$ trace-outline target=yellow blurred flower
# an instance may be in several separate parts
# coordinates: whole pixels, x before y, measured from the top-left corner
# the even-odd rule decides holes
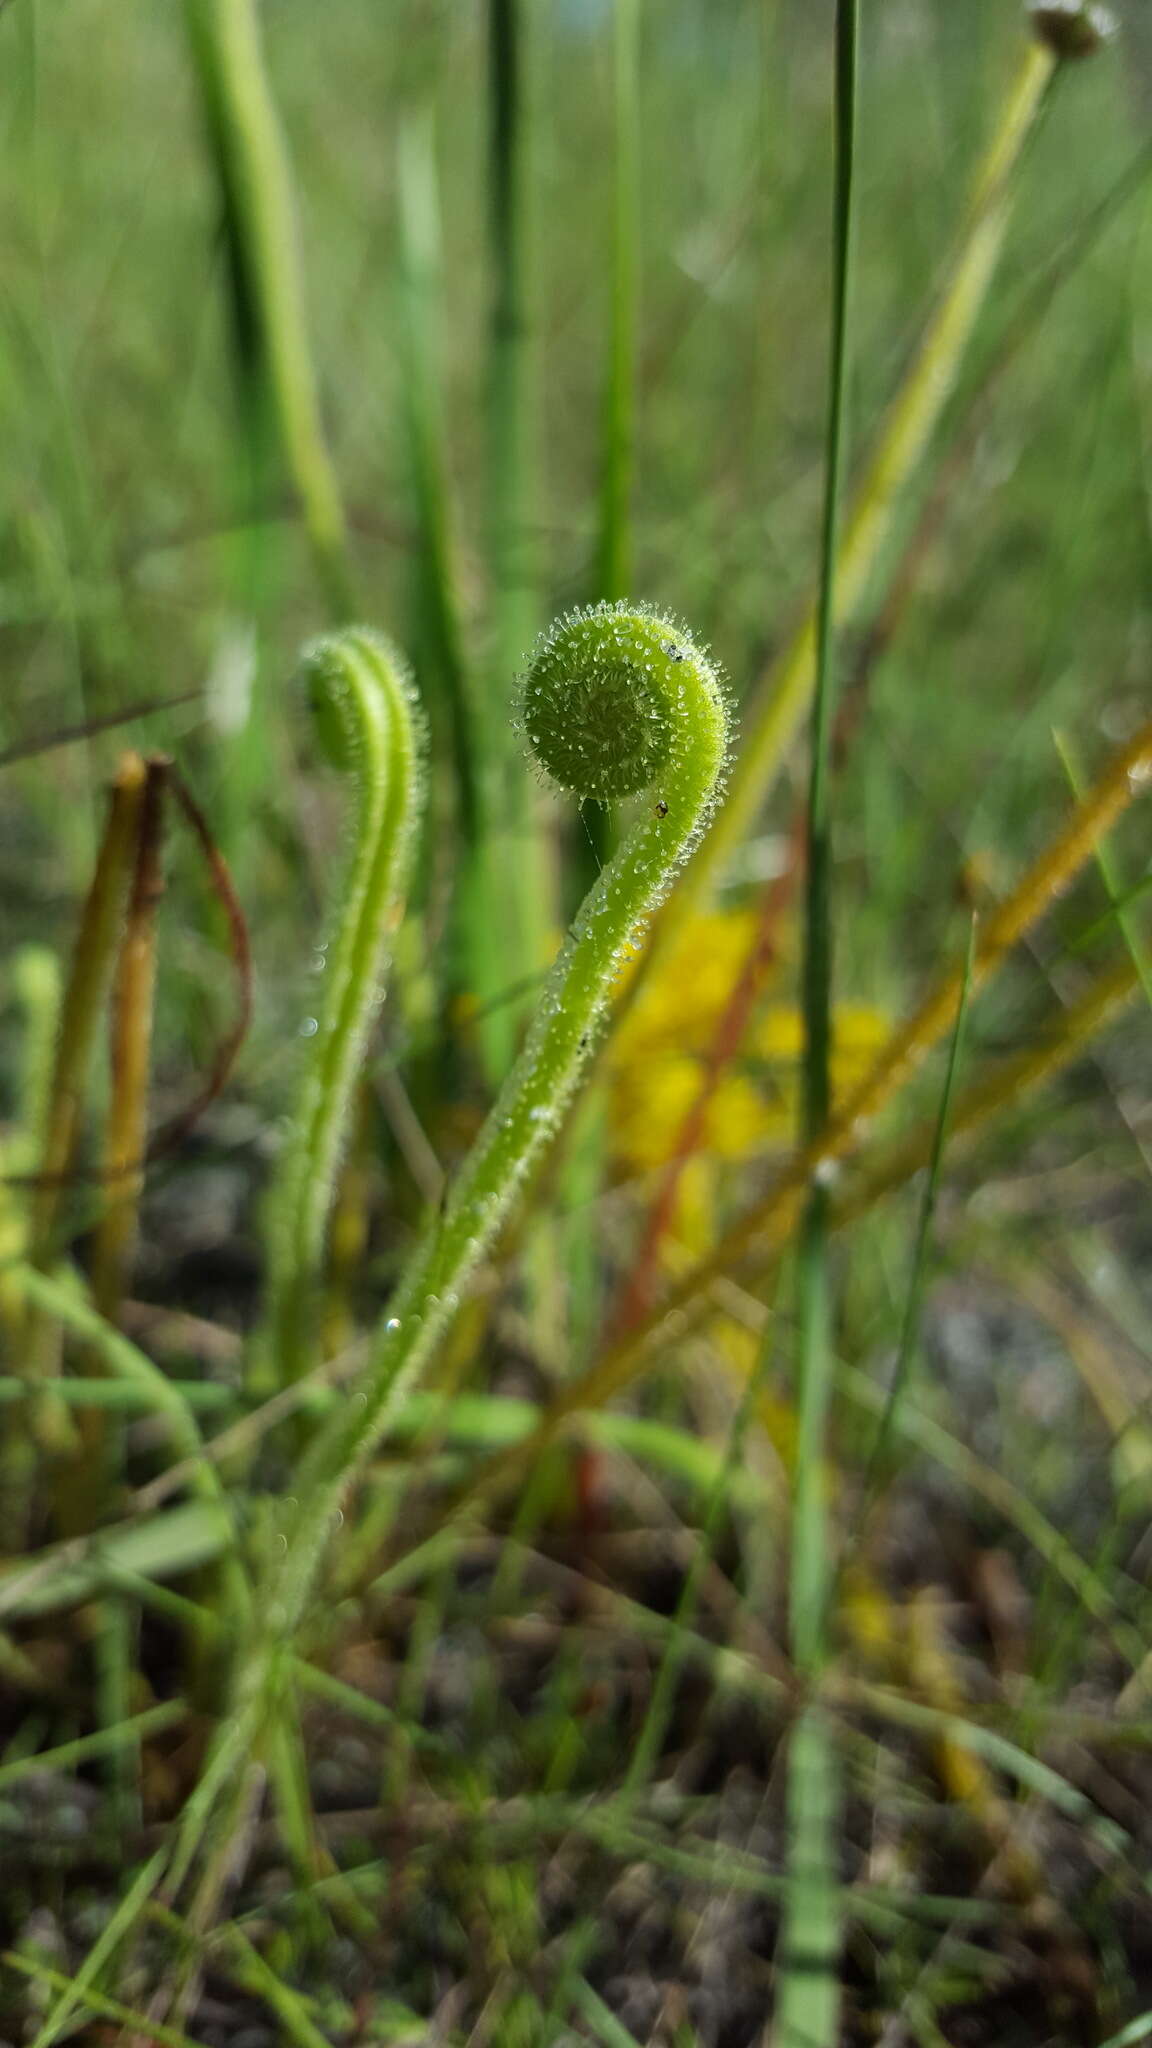
[[[633,1059],[615,1069],[611,1137],[618,1156],[631,1170],[648,1170],[666,1161],[705,1078],[704,1061],[670,1052],[654,1052],[644,1059]],[[787,1133],[778,1112],[772,1113],[754,1082],[739,1072],[725,1074],[709,1100],[699,1147],[716,1159],[743,1159]]]
[[[756,943],[759,911],[739,910],[706,913],[689,922],[670,953],[644,982],[615,1035],[610,1054],[612,1085],[611,1143],[625,1171],[650,1171],[671,1157],[685,1121],[706,1080],[709,1055],[722,1020]],[[760,993],[738,1057],[727,1064],[709,1099],[696,1149],[714,1161],[738,1161],[790,1143],[796,1127],[796,1082],[803,1041],[803,1019],[795,1004],[765,1004]],[[844,1094],[865,1072],[890,1029],[888,1018],[870,1005],[842,1004],[834,1014],[833,1093]]]

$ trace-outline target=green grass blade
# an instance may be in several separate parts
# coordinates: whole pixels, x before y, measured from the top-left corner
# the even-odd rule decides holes
[[[579,2015],[593,2031],[593,2038],[601,2044],[601,2048],[641,2048],[635,2036],[619,2021],[589,1983],[581,1978],[573,1987],[572,2003]]]
[[[528,10],[523,0],[488,0],[489,230],[491,297],[487,374],[487,544],[491,614],[484,693],[482,777],[483,834],[464,908],[472,991],[478,1005],[479,1042],[490,1082],[504,1079],[530,1009],[532,980],[546,960],[548,931],[553,919],[548,857],[538,825],[536,791],[524,773],[520,744],[511,726],[513,680],[527,655],[538,620],[530,490],[533,396],[529,381],[531,323],[527,283],[527,209],[531,131],[527,72]]]
[[[205,2048],[203,2044],[179,2030],[151,2020],[145,2015],[85,1985],[77,1990],[74,2005],[81,2005],[96,2018],[113,2022],[137,2039],[156,2044],[156,2048]],[[5,1968],[13,1969],[52,1989],[66,1993],[75,1985],[79,1986],[79,1977],[70,1980],[64,1974],[37,1960],[10,1950],[0,1955]]]
[[[614,0],[612,27],[614,141],[609,276],[608,368],[605,388],[596,597],[611,600],[624,599],[632,589],[632,498],[634,469],[637,302],[640,256],[639,188],[639,42],[641,0]]]
[[[287,152],[267,74],[255,0],[184,0],[188,30],[224,212],[238,345],[258,383],[266,382],[286,463],[299,501],[321,588],[334,622],[346,620],[355,609],[345,521],[337,481],[324,437],[306,316],[304,284]]]
[[[480,754],[486,743],[486,726],[472,700],[473,683],[465,654],[461,596],[456,565],[444,420],[437,372],[439,363],[440,231],[435,148],[431,116],[411,114],[400,130],[397,153],[400,242],[400,277],[404,370],[402,404],[406,424],[417,527],[418,624],[414,648],[433,737],[444,735],[454,774],[457,815],[465,860],[472,856],[480,835]]]
[[[87,1539],[62,1543],[0,1571],[0,1615],[27,1617],[46,1614],[77,1606],[103,1590],[119,1569],[142,1577],[161,1579],[182,1576],[224,1556],[235,1541],[231,1516],[216,1502],[197,1501],[161,1514],[121,1524]]]
[[[88,2003],[101,1972],[114,1958],[121,1944],[130,1934],[144,1905],[155,1887],[166,1851],[160,1850],[140,1868],[73,1977],[66,1980],[60,1994],[31,2043],[31,2048],[50,2048],[60,2037],[79,2005]]]
[[[150,1735],[159,1733],[182,1720],[187,1710],[182,1700],[169,1700],[137,1713],[118,1725],[103,1727],[93,1733],[0,1765],[0,1791],[29,1772],[45,1770],[65,1771],[126,1744],[137,1745]]]
[[[964,975],[938,1110],[927,1176],[921,1200],[895,1366],[886,1402],[866,1468],[862,1489],[861,1520],[867,1516],[869,1504],[884,1479],[887,1458],[897,1418],[911,1380],[919,1339],[930,1243],[952,1103],[966,1029],[977,924],[974,916],[970,922]]]
[[[1108,842],[1102,838],[1095,846],[1096,865],[1110,908],[1110,917],[1114,918],[1135,968],[1145,1000],[1152,1008],[1152,970],[1143,941],[1129,912],[1131,905],[1147,888],[1152,878],[1146,877],[1132,887],[1125,887]],[[1078,803],[1083,801],[1086,784],[1071,739],[1066,734],[1056,733],[1055,741],[1072,793]]]
[[[823,1132],[831,1107],[832,848],[831,737],[836,679],[837,568],[844,465],[857,114],[858,0],[837,0],[836,24],[834,246],[824,502],[806,837],[803,980],[802,1141],[811,1145]],[[775,2028],[776,2048],[833,2048],[839,2034],[840,1915],[837,1896],[840,1809],[834,1741],[827,1718],[814,1697],[806,1699],[790,1736],[787,1763],[789,1888],[779,1942]],[[815,1185],[809,1193],[798,1246],[797,1415],[789,1605],[792,1657],[802,1684],[815,1691],[824,1668],[831,1574],[826,1492],[827,1426],[834,1384],[827,1191]]]

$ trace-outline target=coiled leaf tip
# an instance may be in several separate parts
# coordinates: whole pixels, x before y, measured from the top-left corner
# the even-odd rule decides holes
[[[721,706],[720,682],[707,659],[676,622],[641,608],[607,603],[571,612],[553,625],[534,647],[522,685],[521,722],[537,758],[556,784],[583,797],[611,802],[654,788],[677,766],[686,737],[682,709],[687,685],[703,678]]]

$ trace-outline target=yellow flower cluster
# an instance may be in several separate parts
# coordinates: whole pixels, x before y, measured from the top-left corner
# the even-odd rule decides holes
[[[691,921],[643,985],[619,1024],[610,1053],[612,1088],[611,1142],[619,1165],[629,1172],[647,1172],[668,1160],[707,1075],[709,1055],[726,1010],[757,940],[758,910],[730,910],[704,914]],[[699,1148],[713,1160],[740,1161],[793,1142],[797,1113],[797,1076],[803,1040],[803,1021],[795,1005],[766,1001],[760,992],[737,1059],[728,1063],[710,1097]],[[861,1076],[888,1035],[891,1021],[870,1005],[838,1005],[834,1016],[833,1091],[843,1094]]]

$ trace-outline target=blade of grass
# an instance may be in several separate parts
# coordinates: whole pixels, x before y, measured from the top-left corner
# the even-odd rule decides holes
[[[223,205],[240,345],[271,395],[277,430],[301,510],[319,581],[333,623],[342,623],[355,609],[345,521],[336,478],[324,437],[306,319],[304,286],[287,151],[267,75],[255,0],[185,0],[186,21]]]
[[[923,1451],[962,1486],[987,1503],[1031,1545],[1056,1576],[1061,1577],[1081,1605],[1107,1630],[1120,1656],[1132,1663],[1141,1661],[1144,1640],[1139,1632],[1144,1610],[1139,1586],[1115,1573],[1108,1577],[1082,1558],[1071,1543],[1019,1487],[976,1454],[934,1417],[906,1401],[893,1417],[894,1431],[911,1446]],[[715,1307],[753,1335],[769,1327],[770,1313],[761,1302],[730,1282],[716,1284]],[[863,1371],[838,1362],[837,1387],[839,1395],[879,1421],[888,1404],[887,1392]]]
[[[871,1505],[886,1478],[888,1453],[897,1414],[909,1387],[918,1349],[931,1234],[939,1187],[953,1095],[958,1074],[966,1024],[976,933],[976,917],[970,919],[964,981],[957,1009],[915,1235],[912,1260],[895,1363],[887,1400],[869,1455],[861,1488],[861,1502],[851,1549],[856,1548]]]
[[[481,827],[478,765],[483,744],[481,710],[471,697],[474,686],[465,654],[459,583],[456,570],[444,420],[437,375],[439,356],[440,232],[435,146],[430,114],[410,115],[400,129],[397,149],[402,335],[404,346],[403,400],[419,543],[417,554],[419,628],[416,639],[417,666],[433,732],[439,742],[442,729],[453,770],[455,806],[464,859],[473,858]]]
[[[1139,977],[1140,986],[1148,1004],[1152,1008],[1152,969],[1147,960],[1141,941],[1129,912],[1132,904],[1147,886],[1150,878],[1145,878],[1133,888],[1126,887],[1103,833],[1094,846],[1095,861],[1109,906]],[[1074,743],[1069,735],[1056,731],[1054,739],[1073,797],[1078,804],[1084,803],[1086,783]]]
[[[122,2029],[129,2029],[133,2038],[156,2044],[156,2048],[206,2048],[204,2044],[176,2029],[153,2022],[145,2015],[91,1988],[85,1987],[78,1991],[75,2001],[96,2017],[114,2022]],[[0,1955],[4,1965],[53,1989],[66,1993],[79,1979],[68,1979],[64,1974],[33,1958],[9,1950]]]
[[[938,1462],[940,1467],[990,1506],[1016,1529],[1073,1593],[1076,1599],[1107,1631],[1119,1654],[1130,1664],[1138,1664],[1143,1650],[1139,1628],[1128,1619],[1115,1586],[1104,1580],[1022,1490],[968,1449],[966,1445],[934,1418],[907,1404],[894,1417],[896,1434]],[[859,1370],[841,1366],[839,1380],[846,1398],[878,1418],[887,1406],[886,1393]]]
[[[118,1382],[72,1378],[56,1380],[53,1385],[53,1396],[68,1407],[92,1406],[133,1415],[154,1411],[155,1401],[152,1391]],[[216,1382],[168,1380],[183,1402],[193,1409],[217,1409],[232,1406],[238,1397],[232,1388]],[[28,1383],[17,1377],[0,1377],[0,1406],[29,1399]]]
[[[141,1908],[153,1889],[163,1862],[164,1851],[160,1850],[139,1869],[73,1976],[67,1979],[54,1976],[60,1987],[60,1994],[31,2042],[31,2048],[50,2048],[61,2036],[78,2007],[104,2001],[97,1989],[97,1981],[137,1922]]]
[[[614,0],[612,15],[613,126],[612,208],[608,267],[609,285],[608,371],[605,384],[596,585],[596,598],[615,600],[629,596],[632,586],[632,497],[635,453],[635,404],[637,301],[640,246],[639,213],[639,117],[638,92],[640,0]]]
[[[851,617],[879,567],[892,532],[954,386],[1001,255],[1015,197],[1019,164],[1044,106],[1059,61],[1053,51],[1034,39],[1026,48],[996,116],[992,137],[978,166],[959,247],[915,355],[880,428],[875,447],[854,494],[836,567],[837,619],[842,626]],[[748,837],[811,701],[817,673],[819,599],[815,600],[782,656],[772,663],[755,694],[725,803],[709,841],[696,855],[682,885],[661,920],[657,943],[663,946],[674,928],[695,910],[727,862]]]
[[[535,572],[529,522],[530,437],[529,340],[526,232],[530,130],[526,72],[527,10],[523,0],[487,0],[489,141],[488,178],[491,299],[487,370],[488,552],[491,614],[484,711],[473,732],[486,749],[480,765],[483,833],[464,911],[482,1058],[490,1082],[504,1079],[531,1004],[529,994],[511,994],[538,972],[547,956],[548,929],[553,919],[547,852],[538,826],[536,790],[523,771],[520,742],[511,724],[510,686],[528,652],[535,628]]]
[[[224,1944],[232,1959],[232,1973],[239,1984],[262,2000],[279,2021],[283,2039],[296,2044],[296,2048],[331,2048],[331,2036],[321,2031],[312,2018],[304,1997],[281,1978],[238,1927],[227,1929]]]
[[[105,1561],[112,1572],[120,1565],[141,1576],[159,1578],[182,1576],[220,1557],[234,1541],[231,1519],[205,1502],[195,1502],[149,1518],[123,1524],[89,1537],[54,1546],[0,1572],[0,1614],[25,1617],[56,1612],[81,1604],[105,1587]]]
[[[702,1521],[671,1623],[667,1644],[651,1686],[646,1708],[624,1776],[618,1801],[626,1812],[651,1779],[664,1743],[685,1658],[684,1633],[693,1623],[704,1574],[712,1562],[722,1520],[733,1501],[735,1479],[770,1360],[769,1346],[764,1344],[744,1387],[722,1449],[719,1469],[705,1503]]]
[[[615,2016],[586,1979],[581,1978],[572,1987],[572,2004],[580,2016],[594,2031],[594,2038],[602,2044],[602,2048],[641,2048],[635,2036],[629,2032]]]
[[[220,1517],[220,1533],[233,1529],[229,1497],[217,1468],[204,1454],[202,1439],[194,1416],[172,1382],[70,1286],[27,1265],[13,1270],[9,1278],[40,1311],[83,1339],[91,1356],[97,1357],[105,1370],[149,1395],[153,1409],[167,1420],[175,1445],[186,1456],[190,1486],[200,1497],[200,1504]],[[236,1620],[248,1611],[248,1591],[244,1570],[232,1542],[216,1543],[216,1553],[222,1552],[220,1568],[220,1600],[223,1611]],[[119,1658],[113,1641],[107,1644],[109,1680],[120,1670],[120,1691],[111,1702],[108,1719],[122,1720],[126,1703],[126,1667],[122,1643]],[[18,1594],[0,1580],[0,1609]],[[123,1559],[148,1575],[146,1545],[144,1559]],[[133,1532],[130,1527],[122,1540],[129,1546]],[[71,1546],[65,1543],[61,1554],[67,1559]],[[64,1584],[68,1584],[67,1564],[63,1568]],[[110,1531],[106,1541],[111,1545],[116,1540]]]
[[[641,0],[613,0],[610,20],[613,117],[611,207],[607,272],[609,288],[607,362],[602,415],[598,534],[592,596],[596,600],[620,600],[630,593],[633,571],[633,496],[635,463],[638,293],[640,265],[639,173],[639,59]],[[543,1242],[544,1257],[567,1268],[567,1349],[577,1364],[588,1356],[600,1318],[603,1275],[597,1199],[605,1178],[606,1112],[601,1091],[592,1087],[573,1122],[562,1163],[563,1205],[569,1217],[563,1249]],[[580,827],[575,840],[574,878],[582,895],[613,855],[617,842],[616,808],[609,803],[580,804]]]
[[[174,1444],[187,1457],[189,1478],[204,1499],[223,1505],[228,1500],[222,1479],[204,1453],[203,1441],[193,1413],[174,1383],[124,1335],[107,1322],[74,1282],[69,1283],[25,1265],[12,1269],[13,1282],[31,1302],[86,1343],[107,1372],[137,1387],[150,1403],[153,1410],[166,1418]]]
[[[123,1744],[134,1745],[175,1725],[185,1718],[187,1710],[182,1700],[165,1701],[132,1716],[120,1725],[101,1728],[95,1732],[0,1765],[0,1791],[31,1771],[65,1771],[103,1755]]]
[[[827,1431],[835,1378],[827,1189],[816,1180],[807,1193],[797,1249],[796,1455],[794,1464],[788,1609],[791,1654],[805,1695],[789,1739],[786,1763],[786,1868],[789,1881],[777,1947],[774,2038],[779,2048],[834,2048],[839,2037],[841,1920],[838,1897],[840,1802],[834,1730],[817,1696],[828,1658],[827,1626],[832,1564],[826,1493]],[[832,306],[820,576],[816,614],[805,863],[802,994],[803,1026],[801,1146],[809,1152],[820,1143],[831,1112],[832,948],[833,943],[831,741],[837,684],[837,571],[845,455],[858,106],[859,0],[837,0],[835,22],[834,157]]]

